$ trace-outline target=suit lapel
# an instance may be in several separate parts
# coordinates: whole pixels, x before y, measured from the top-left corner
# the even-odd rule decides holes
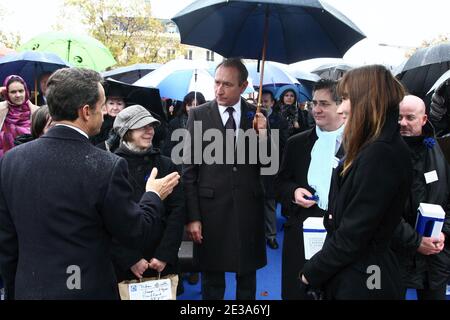
[[[248,114],[250,111],[250,109],[245,100],[241,98],[241,110],[240,125],[240,129],[241,129],[245,131],[253,127],[252,122],[253,118],[251,119],[249,119]]]
[[[224,135],[225,133],[225,128],[222,121],[221,115],[220,115],[217,102],[215,100],[210,103],[208,108],[209,110],[209,117],[211,121],[211,127],[219,129]]]

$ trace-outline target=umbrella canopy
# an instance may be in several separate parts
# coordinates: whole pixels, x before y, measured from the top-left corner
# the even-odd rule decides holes
[[[427,95],[432,92],[438,88],[445,82],[450,79],[450,70],[449,70],[446,72],[438,79],[427,93]],[[448,83],[447,84],[448,86]]]
[[[342,57],[349,48],[366,36],[351,21],[338,11],[329,5],[319,0],[198,0],[179,12],[172,20],[177,24],[181,38],[181,43],[207,48],[226,57],[239,57],[262,60],[261,75],[264,75],[264,63],[266,59],[287,64],[315,57]],[[260,82],[260,92],[258,100],[258,111],[261,105],[262,76]]]
[[[342,77],[345,72],[355,67],[356,66],[349,64],[345,63],[341,62],[343,63],[330,63],[322,65],[318,67],[311,71],[313,73],[318,75],[322,78],[331,79],[337,80]]]
[[[193,45],[210,49],[226,57],[243,57],[249,59],[262,59],[263,41],[267,14],[267,60],[289,63],[316,57],[342,57],[349,48],[366,36],[351,21],[338,11],[326,3],[316,0],[252,0],[200,0],[191,4],[172,18],[179,28],[182,43]]]
[[[321,79],[319,75],[296,68],[292,66],[288,66],[288,71],[292,76],[301,81],[302,80],[314,82],[316,82]]]
[[[165,119],[165,116],[162,107],[160,94],[158,88],[148,87],[142,87],[130,84],[115,80],[111,78],[107,78],[105,81],[105,95],[108,96],[112,92],[120,92],[125,101],[127,105],[138,104],[144,106],[148,110],[160,120]]]
[[[185,95],[192,91],[201,92],[204,96],[206,100],[210,100],[214,99],[214,79],[209,72],[203,69],[186,69],[182,70],[175,70],[168,74],[160,80],[151,73],[137,81],[134,85],[146,86],[153,86],[158,88],[162,97],[170,98],[182,101]]]
[[[446,42],[426,48],[419,49],[406,62],[401,72],[397,77],[402,82],[409,92],[422,98],[425,98],[429,90],[438,79],[441,76],[448,70],[450,69],[450,42]]]
[[[149,64],[141,63],[139,64],[135,64],[118,68],[108,71],[102,72],[101,74],[104,79],[109,77],[114,79],[120,81],[127,83],[133,83],[154,70],[160,67],[162,65],[158,63],[151,63]]]
[[[278,86],[272,89],[272,92],[275,92],[274,96],[276,100],[279,100],[282,93],[289,89],[293,90],[296,94],[297,98],[297,101],[301,103],[307,101],[311,100],[311,97],[307,90],[300,84],[296,84],[294,85],[288,85]],[[264,87],[265,90],[268,87]]]
[[[267,62],[265,66],[265,70],[262,84],[263,86],[267,85],[282,84],[299,84],[298,80],[281,67],[275,63]],[[258,82],[260,78],[260,70],[258,70],[258,62],[252,62],[250,63],[246,63],[246,66],[249,73],[249,76],[257,87],[259,87]]]
[[[25,81],[29,88],[35,88],[35,92],[37,93],[37,80],[42,73],[53,72],[58,69],[70,66],[67,63],[57,55],[53,53],[49,53],[32,51],[27,51],[18,53],[10,54],[0,58],[0,79],[1,84],[8,75],[15,74],[21,76]]]
[[[117,63],[108,48],[104,46],[101,42],[91,37],[82,35],[77,35],[61,32],[47,32],[39,35],[33,38],[20,47],[20,50],[31,50],[51,52],[55,53],[75,67],[80,67],[89,68],[97,71],[101,71]]]

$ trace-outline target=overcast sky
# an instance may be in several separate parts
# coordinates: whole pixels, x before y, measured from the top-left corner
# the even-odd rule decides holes
[[[419,46],[423,40],[430,40],[444,34],[450,34],[450,1],[446,0],[356,0],[325,0],[347,16],[369,37],[354,46],[345,57],[347,60],[358,63],[378,62],[395,64],[400,63],[403,58],[405,47],[412,47]],[[56,22],[57,13],[62,0],[42,0],[38,1],[20,0],[1,0],[0,7],[6,8],[9,13],[8,17],[0,22],[1,30],[19,31],[24,41],[42,32],[49,31],[52,25]],[[189,0],[151,0],[154,16],[162,18],[170,18],[193,1]],[[378,47],[379,42],[390,45],[390,47]]]

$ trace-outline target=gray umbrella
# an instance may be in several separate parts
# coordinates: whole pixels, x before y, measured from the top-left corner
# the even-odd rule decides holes
[[[343,74],[349,70],[353,69],[355,66],[350,64],[344,63],[329,63],[320,66],[313,70],[311,72],[318,75],[322,78],[332,79],[337,80],[341,77],[343,76]]]
[[[419,49],[406,62],[400,74],[397,76],[405,86],[409,93],[416,95],[422,98],[426,96],[428,91],[443,73],[450,69],[450,42],[446,42],[426,48]]]

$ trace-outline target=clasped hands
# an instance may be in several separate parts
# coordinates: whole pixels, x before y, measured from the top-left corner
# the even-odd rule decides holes
[[[144,272],[149,268],[156,270],[158,272],[162,272],[164,269],[167,263],[159,260],[155,258],[153,258],[149,261],[148,261],[143,258],[142,258],[130,268],[133,273],[138,279],[142,279]]]
[[[420,244],[417,250],[420,254],[425,255],[429,255],[436,254],[440,253],[443,249],[445,244],[445,234],[441,232],[439,238],[426,237],[422,237],[421,243]]]

